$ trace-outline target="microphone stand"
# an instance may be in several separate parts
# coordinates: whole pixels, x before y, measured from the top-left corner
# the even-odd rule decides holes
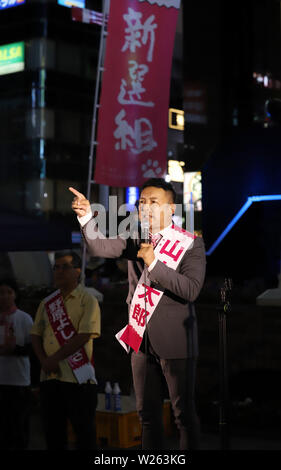
[[[229,403],[228,384],[227,355],[227,335],[226,318],[231,309],[230,298],[230,293],[232,289],[232,279],[226,278],[223,286],[220,290],[220,297],[221,303],[218,314],[219,320],[219,346],[220,392],[219,428],[220,433],[221,449],[225,450],[229,449],[230,445],[229,435],[228,420]]]

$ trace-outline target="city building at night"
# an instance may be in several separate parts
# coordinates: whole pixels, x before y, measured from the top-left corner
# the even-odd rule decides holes
[[[79,227],[71,209],[72,196],[67,187],[72,186],[85,193],[87,189],[90,145],[101,26],[97,24],[90,24],[72,20],[72,9],[69,2],[50,0],[43,1],[29,0],[0,0],[0,134],[0,177],[1,253],[11,252],[55,250],[74,246],[79,249],[80,245]],[[170,108],[182,110],[182,16],[179,15],[174,51],[171,89]],[[167,158],[177,161],[183,146],[183,129],[170,127],[167,114],[168,139]],[[101,188],[96,184],[92,184],[92,200],[103,202],[109,194],[118,195],[120,204],[125,203],[126,188]],[[74,5],[102,13],[102,0],[88,0],[84,2]],[[181,194],[183,183],[177,183]]]
[[[72,21],[70,8],[59,5],[55,2],[37,2],[30,0],[0,10],[1,19],[0,28],[0,61],[1,153],[1,199],[9,202],[1,205],[1,210],[17,217],[35,217],[40,229],[40,222],[50,222],[43,228],[48,230],[58,217],[65,218],[70,212],[70,196],[67,189],[70,184],[81,189],[87,179],[88,163],[88,152],[98,47],[99,41],[99,26],[94,24],[88,25]],[[36,249],[51,249],[55,246],[56,230],[50,229],[50,247],[47,238],[40,247],[40,241],[36,241],[31,229],[30,239]],[[13,233],[6,241],[7,250],[31,248],[26,242],[17,240],[18,246],[13,246]],[[69,230],[57,244],[71,242]],[[3,240],[2,247],[6,247]]]
[[[260,0],[256,2],[237,1],[230,6],[219,1],[210,2],[184,2],[184,71],[185,153],[186,171],[202,172],[202,218],[197,221],[201,226],[208,256],[208,274],[230,273],[239,281],[251,278],[260,278],[265,280],[266,285],[277,285],[280,269],[280,239],[281,149],[280,139],[281,93],[281,45],[280,41],[281,25],[280,20],[281,2]],[[249,197],[252,202],[242,216],[236,217],[247,202]]]

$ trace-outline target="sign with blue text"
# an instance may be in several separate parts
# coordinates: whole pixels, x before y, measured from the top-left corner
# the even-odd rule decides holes
[[[24,4],[26,0],[0,0],[0,10],[6,9],[12,7],[18,6]]]

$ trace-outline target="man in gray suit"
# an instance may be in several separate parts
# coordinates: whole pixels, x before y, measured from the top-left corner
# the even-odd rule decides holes
[[[94,256],[114,258],[123,257],[128,259],[129,292],[127,302],[130,306],[136,288],[143,271],[145,270],[147,286],[162,290],[163,294],[146,327],[141,345],[138,352],[132,351],[131,362],[137,409],[142,425],[142,449],[163,449],[163,425],[162,421],[163,399],[163,380],[166,381],[173,411],[180,436],[179,449],[184,450],[199,449],[199,420],[196,412],[194,396],[196,365],[198,350],[197,325],[194,303],[203,285],[205,273],[205,252],[202,238],[197,237],[185,252],[177,267],[173,269],[157,259],[154,253],[155,247],[152,243],[141,243],[139,239],[117,237],[116,239],[104,239],[91,236],[97,229],[89,202],[81,193],[70,187],[75,196],[72,207],[78,217],[89,252]],[[139,202],[139,217],[142,222],[145,209],[149,222],[149,229],[153,238],[161,239],[172,226],[172,216],[175,210],[175,192],[173,186],[161,178],[152,178],[142,185]]]

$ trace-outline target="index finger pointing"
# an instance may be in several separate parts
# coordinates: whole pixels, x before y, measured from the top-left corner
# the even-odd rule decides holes
[[[85,196],[81,193],[75,189],[71,187],[69,187],[69,190],[80,199],[85,199]]]

